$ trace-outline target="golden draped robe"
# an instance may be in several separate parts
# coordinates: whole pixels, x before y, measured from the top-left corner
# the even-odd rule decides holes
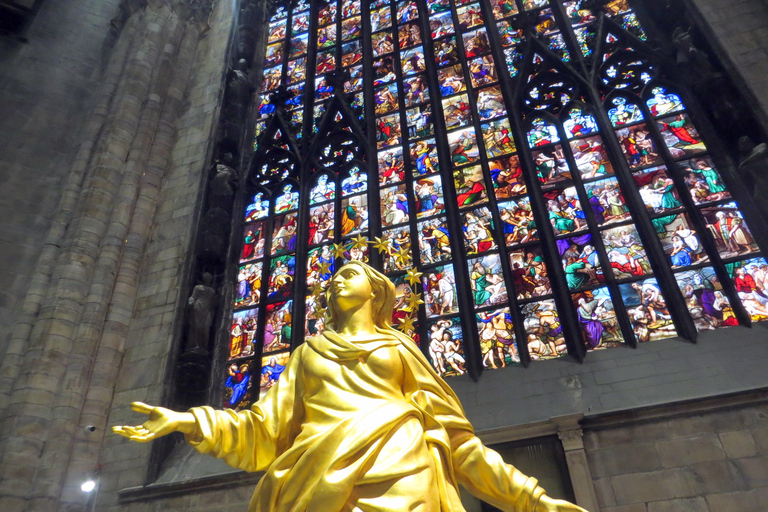
[[[503,462],[499,454],[481,445],[465,415],[457,396],[436,373],[412,340],[396,332],[380,330],[380,337],[353,343],[328,330],[323,335],[308,339],[292,355],[280,379],[251,409],[238,412],[201,407],[190,409],[197,421],[197,431],[185,437],[198,451],[224,459],[229,465],[248,471],[266,471],[250,503],[250,512],[464,512],[458,489],[459,483],[478,497],[505,511],[533,511],[544,490],[532,479]]]

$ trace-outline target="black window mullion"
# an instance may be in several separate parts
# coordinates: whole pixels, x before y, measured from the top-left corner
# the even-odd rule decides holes
[[[522,103],[520,94],[523,83],[522,78],[516,82],[518,88],[513,95],[513,109],[508,109],[508,115],[511,111],[516,114],[509,116],[511,127],[516,139],[516,145],[519,149],[520,164],[527,184],[528,194],[536,223],[539,239],[544,250],[542,255],[547,266],[554,298],[557,308],[560,322],[564,327],[564,332],[580,332],[580,323],[575,315],[565,277],[565,272],[561,263],[555,235],[553,230],[547,228],[550,224],[547,210],[540,184],[537,177],[531,152],[528,143],[527,134],[523,127],[522,118],[519,107]],[[572,336],[564,336],[570,354],[579,360],[583,359],[585,352],[583,343],[576,343]],[[521,77],[529,74],[530,60],[535,52],[532,43],[528,40],[524,64],[520,72]],[[507,84],[507,91],[513,91],[511,84]]]
[[[473,87],[469,70],[469,60],[466,56],[466,51],[463,38],[464,33],[472,32],[485,27],[485,25],[472,28],[462,32],[459,22],[455,0],[451,0],[450,5],[451,18],[454,26],[454,35],[443,36],[447,38],[454,37],[456,42],[456,49],[462,68],[466,90],[450,97],[465,94],[469,103],[472,123],[468,124],[474,129],[484,181],[489,199],[493,191],[492,182],[490,189],[488,185],[490,182],[487,155],[481,128],[474,94],[478,89]],[[468,304],[472,311],[472,333],[475,345],[479,348],[479,336],[475,312],[474,301],[471,295],[469,272],[467,265],[468,259],[480,257],[484,254],[468,255],[462,229],[460,233],[461,255],[464,263],[461,267],[462,277],[467,281],[470,298]],[[498,210],[492,212],[492,218],[495,225],[492,231],[495,235],[495,241],[499,247],[498,229],[500,225],[498,218]],[[454,197],[451,204],[458,205],[453,185],[453,175],[451,171],[450,176],[451,190]],[[479,372],[483,372],[482,355],[478,349],[477,354],[480,364],[474,365]],[[501,263],[506,287],[511,281],[507,277],[505,261]],[[494,66],[496,70],[498,84],[498,65],[494,60]],[[471,211],[480,207],[479,205],[463,211]],[[442,112],[442,97],[440,108]],[[486,13],[482,12],[485,20]],[[466,126],[458,129],[464,130]],[[486,86],[492,87],[493,83]],[[508,298],[510,288],[508,287]]]
[[[602,103],[599,92],[591,88],[588,93],[593,104],[598,105],[593,111],[600,128],[601,139],[614,168],[614,172],[631,213],[634,224],[641,239],[658,284],[669,308],[678,334],[688,340],[696,342],[697,332],[676,282],[669,263],[669,258],[663,251],[655,228],[637,187],[615,133],[615,129],[609,119],[605,108],[601,108]]]
[[[400,104],[401,133],[405,174],[404,184],[408,198],[409,219],[408,226],[411,233],[411,246],[412,266],[418,272],[425,274],[432,268],[441,264],[454,264],[454,277],[456,277],[454,260],[427,267],[432,264],[423,265],[421,258],[417,213],[415,209],[415,197],[413,183],[416,178],[410,156],[410,145],[418,138],[410,138],[405,113],[404,102]],[[397,3],[392,1],[392,29],[394,49],[393,53],[396,75],[402,78],[401,50],[399,46],[399,26],[397,22],[396,11]],[[427,355],[430,341],[430,332],[427,328],[427,324],[436,320],[427,318],[426,307],[419,307],[417,317],[422,351]],[[420,9],[418,22],[422,31],[422,41],[421,46],[424,54],[426,70],[421,74],[426,78],[432,69],[427,52],[427,47],[424,27],[425,15]],[[442,168],[446,161],[440,153],[439,129],[435,129],[433,134],[438,148],[438,167]],[[434,94],[430,94],[430,102],[432,106],[433,119],[437,119],[434,105]],[[453,245],[456,232],[449,226],[449,237]],[[426,303],[426,289],[421,281],[420,286]],[[464,309],[462,300],[457,297],[460,312]],[[412,285],[415,292],[419,285]],[[466,351],[466,339],[462,345]],[[443,192],[445,200],[445,186],[443,186]],[[428,84],[432,92],[436,91]],[[422,6],[420,1],[417,8]],[[462,326],[463,330],[466,334],[466,329]],[[399,94],[404,91],[399,90]]]
[[[709,258],[708,265],[694,265],[691,270],[705,266],[713,267],[737,319],[741,325],[752,326],[751,317],[746,311],[737,293],[734,285],[724,266],[723,262],[716,245],[707,228],[702,214],[689,193],[683,177],[680,172],[675,160],[671,155],[656,124],[657,119],[652,116],[644,101],[637,101],[644,115],[647,128],[652,136],[657,152],[662,158],[663,162],[670,171],[669,175],[678,190],[682,192],[678,194],[693,224],[699,240]]]
[[[362,41],[362,66],[363,74],[364,116],[363,125],[367,133],[364,138],[362,133],[360,139],[364,141],[367,164],[367,189],[369,224],[369,240],[382,236],[381,212],[379,206],[379,190],[378,151],[376,140],[376,131],[375,102],[373,96],[373,54],[371,36],[370,13],[370,2],[361,0]],[[371,246],[368,251],[371,266],[383,271],[383,259],[379,251]]]
[[[313,2],[310,11],[310,20],[307,45],[306,64],[307,68],[306,77],[304,84],[304,99],[302,107],[304,110],[304,116],[303,137],[300,146],[305,150],[310,148],[313,135],[315,96],[316,80],[317,38],[317,34],[319,27],[319,23],[318,19],[319,11],[317,4]]]
[[[510,131],[514,141],[521,168],[525,169],[526,157],[530,156],[526,137],[521,127],[521,118],[516,89],[520,83],[519,72],[517,77],[511,77],[506,61],[506,57],[498,30],[498,23],[502,20],[495,20],[489,0],[480,0],[484,13],[491,13],[491,17],[486,22],[486,30],[492,55],[496,64],[500,87],[507,112],[505,117],[510,123]],[[511,282],[511,267],[505,275],[505,281],[514,296],[514,302],[510,301],[514,322],[515,338],[519,340],[518,351],[522,362],[527,365],[530,361],[524,324],[525,319],[520,309],[524,303],[547,299],[537,297],[535,300],[517,300],[517,291]],[[523,179],[526,186],[525,196],[529,198],[536,225],[539,240],[538,244],[545,249],[542,256],[545,260],[548,276],[552,275],[553,269],[550,257],[558,252],[546,244],[542,236],[542,226],[549,225],[545,215],[543,218],[534,205],[540,199],[531,197],[540,192],[531,177],[532,173],[524,173]],[[495,189],[492,182],[488,193],[494,211],[494,215],[498,215],[498,201],[495,196]],[[504,242],[505,266],[510,266],[509,256],[510,250],[506,245],[506,238],[502,236]],[[525,39],[513,47],[515,51],[526,50],[528,34]],[[512,24],[519,14],[512,18],[508,17],[504,19]],[[522,6],[518,1],[518,11],[523,13]],[[486,182],[491,181],[488,172]],[[549,283],[552,287],[554,275]],[[514,250],[523,249],[519,245]],[[558,310],[558,316],[563,320]],[[582,358],[581,352],[577,357]],[[542,223],[542,218],[547,222]]]
[[[312,173],[312,162],[305,158],[299,170],[299,208],[297,214],[297,221],[295,259],[292,322],[292,334],[290,342],[291,351],[303,343],[305,335],[304,328],[306,312],[305,302],[307,293],[307,266],[309,245],[308,234],[309,228],[310,210],[309,199],[311,190],[314,185],[314,178],[317,174]]]
[[[497,243],[504,281],[506,287],[510,313],[513,318],[513,322],[519,355],[522,363],[526,365],[531,361],[527,348],[527,341],[524,330],[524,320],[520,312],[520,305],[517,296],[518,291],[514,287],[509,257],[511,250],[507,245],[502,226],[494,184],[490,176],[489,161],[485,147],[475,94],[484,89],[498,86],[502,92],[507,115],[486,122],[509,120],[513,103],[503,89],[501,67],[506,68],[506,62],[504,57],[500,40],[492,40],[490,25],[495,24],[493,13],[487,6],[489,0],[482,0],[481,9],[485,23],[482,27],[475,27],[475,29],[485,28],[491,50],[490,54],[493,58],[498,80],[495,84],[491,84],[475,89],[468,87],[468,95],[472,113],[473,125],[483,144],[478,139],[478,146],[481,156],[481,163],[488,200],[488,206],[491,211],[494,224],[493,229],[494,236]],[[520,147],[516,144],[515,152],[509,153],[493,159],[506,159],[520,152]],[[462,39],[460,57],[466,56],[462,36],[457,38]],[[510,123],[510,137],[514,136],[514,129]],[[527,182],[525,196],[530,192]],[[497,55],[501,53],[501,61]],[[476,209],[472,207],[467,210]]]
[[[466,265],[466,257],[463,239],[463,232],[458,215],[451,215],[446,208],[446,217],[451,245],[451,260],[428,266],[432,268],[449,264],[453,266],[460,319],[464,335],[463,346],[466,357],[465,369],[474,380],[478,379],[482,370],[482,357],[479,353],[479,340],[473,308],[471,307],[473,303]],[[434,48],[429,25],[429,14],[424,1],[418,1],[419,21],[422,33],[422,47],[426,65],[425,76],[431,93],[432,113],[435,126],[434,134],[440,165],[439,175],[443,183],[443,198],[446,205],[457,205],[457,200],[452,186],[446,186],[448,182],[453,183],[452,164],[442,108],[442,98],[437,77],[434,53]],[[418,262],[420,272],[427,273],[426,266],[421,266],[420,252],[414,260]],[[422,326],[422,331],[426,333],[424,348],[428,347],[429,337],[425,322]],[[411,169],[407,182],[411,187],[415,178]],[[415,211],[411,223],[415,225]],[[418,229],[411,231],[419,236]],[[413,197],[412,187],[408,193]],[[440,108],[435,107],[440,101]]]
[[[336,0],[336,19],[334,23],[336,24],[336,32],[335,51],[336,55],[335,64],[337,74],[341,72],[342,68],[341,60],[343,53],[343,46],[345,43],[342,39],[342,11],[343,7],[341,3],[345,0]]]
[[[611,294],[615,315],[620,326],[625,343],[633,347],[636,346],[633,329],[629,320],[626,308],[619,292],[618,281],[610,264],[602,237],[602,231],[598,225],[589,202],[585,187],[570,149],[570,145],[561,122],[558,119],[557,126],[561,147],[571,173],[572,186],[576,188],[579,201],[587,221],[587,233],[592,236],[592,245],[597,252],[604,278],[604,282],[598,285],[588,287],[589,290],[607,286]],[[565,239],[581,235],[575,234],[557,235],[557,239]],[[569,290],[571,296],[580,291]],[[609,175],[600,179],[610,179]],[[571,299],[572,307],[576,307]],[[626,225],[620,222],[619,226]],[[556,185],[555,189],[561,190]]]

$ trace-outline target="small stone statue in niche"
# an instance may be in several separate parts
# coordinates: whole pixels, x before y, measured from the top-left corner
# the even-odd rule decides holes
[[[113,427],[114,432],[143,443],[178,430],[199,451],[224,459],[229,465],[247,471],[265,471],[250,504],[250,512],[334,512],[367,510],[381,512],[464,512],[457,485],[506,512],[586,512],[576,505],[547,496],[536,480],[505,463],[497,453],[485,447],[475,434],[454,391],[437,374],[412,339],[391,327],[396,288],[387,277],[360,261],[350,261],[336,273],[326,294],[328,306],[324,333],[310,338],[294,351],[276,383],[251,408],[238,412],[197,406],[183,413],[135,402],[132,409],[150,417],[142,425]]]
[[[216,164],[215,168],[215,172],[212,177],[210,185],[212,207],[217,207],[229,211],[236,191],[239,184],[239,177],[237,172],[232,166],[233,157],[231,153],[227,152],[223,156]]]
[[[679,26],[674,32],[672,37],[673,43],[677,49],[677,55],[676,59],[677,63],[683,70],[692,72],[694,80],[700,83],[707,82],[715,77],[714,71],[706,53],[695,46],[693,40],[690,28],[686,30]]]
[[[753,197],[758,201],[758,205],[765,204],[760,201],[768,201],[768,145],[764,142],[756,145],[749,136],[743,136],[739,138],[738,145],[740,155],[739,164],[739,171],[746,183]]]
[[[251,83],[248,73],[248,62],[244,59],[240,59],[237,64],[237,68],[229,68],[227,75],[228,92],[227,97],[227,109],[229,114],[237,119],[243,119],[248,105],[255,88]]]
[[[195,353],[204,355],[208,353],[208,345],[210,333],[210,329],[213,322],[213,313],[216,291],[211,285],[213,280],[213,276],[207,272],[203,274],[201,282],[195,286],[187,304],[188,314],[188,330],[187,343],[185,349],[185,353]]]

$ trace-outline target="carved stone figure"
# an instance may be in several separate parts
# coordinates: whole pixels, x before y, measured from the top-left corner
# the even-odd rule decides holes
[[[202,277],[202,282],[195,286],[191,295],[188,300],[188,331],[187,342],[185,352],[195,352],[203,354],[207,354],[207,350],[211,326],[213,322],[213,316],[214,302],[216,295],[216,291],[211,285],[214,277],[209,273],[204,273]]]
[[[236,68],[229,68],[227,75],[227,85],[226,105],[228,113],[238,119],[243,118],[255,88],[251,83],[248,73],[248,62],[244,59],[239,59]]]
[[[216,164],[215,171],[210,182],[211,202],[211,206],[217,207],[229,211],[231,207],[233,199],[239,183],[239,177],[237,171],[231,166],[232,162],[232,153],[225,153],[220,162]]]
[[[749,136],[743,136],[739,138],[738,145],[740,154],[739,167],[739,171],[742,176],[747,182],[748,188],[754,198],[758,200],[757,204],[761,206],[768,200],[768,145],[764,142],[756,145]],[[764,213],[768,213],[765,207],[763,207]]]
[[[244,1],[240,10],[238,18],[238,24],[241,26],[255,26],[257,21],[257,17],[256,6],[254,1]]]
[[[485,447],[475,435],[454,392],[435,372],[413,340],[390,326],[395,302],[395,288],[388,278],[362,262],[352,261],[335,273],[327,294],[326,328],[323,334],[309,339],[294,351],[276,383],[250,409],[219,411],[209,407],[195,407],[184,413],[136,402],[133,409],[150,417],[142,425],[113,427],[114,432],[143,443],[179,430],[198,451],[222,458],[231,466],[248,471],[265,471],[250,505],[251,512],[334,512],[358,510],[444,512],[464,512],[459,496],[458,483],[474,494],[504,511],[535,512],[585,512],[581,507],[548,497],[536,481],[504,462],[497,453]]]
[[[714,73],[706,53],[697,48],[694,44],[691,29],[685,30],[679,26],[674,32],[672,37],[673,43],[677,49],[677,64],[682,67],[693,73],[696,81],[701,82],[706,82],[714,77]]]

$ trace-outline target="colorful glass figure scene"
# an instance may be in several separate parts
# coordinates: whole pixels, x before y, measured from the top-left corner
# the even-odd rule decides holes
[[[366,261],[385,273],[397,290],[392,326],[414,339],[439,375],[450,377],[561,357],[661,340],[703,331],[768,320],[768,267],[750,207],[727,186],[732,164],[709,151],[718,144],[699,123],[692,96],[669,81],[668,69],[639,44],[647,39],[641,17],[626,0],[591,3],[580,0],[381,0],[340,2],[334,0],[272,6],[254,105],[254,163],[238,185],[243,193],[235,233],[233,298],[228,299],[229,349],[220,374],[224,406],[237,411],[248,407],[278,381],[294,347],[325,329],[326,294],[335,270],[350,260]]]

